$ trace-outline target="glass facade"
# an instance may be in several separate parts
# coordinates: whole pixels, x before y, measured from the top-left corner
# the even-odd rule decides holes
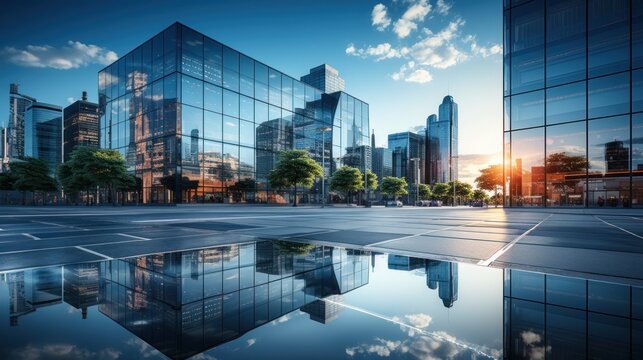
[[[99,125],[98,110],[98,104],[93,103],[86,101],[86,97],[84,93],[83,99],[75,102],[64,109],[64,116],[63,157],[64,161],[68,161],[71,153],[77,145],[99,148],[99,133],[98,129]]]
[[[10,84],[9,107],[9,120],[7,130],[7,157],[14,158],[18,158],[24,155],[25,128],[25,113],[28,107],[38,101],[34,98],[20,93],[18,84]]]
[[[643,110],[643,63],[643,44],[637,36],[643,34],[643,0],[504,0],[504,153],[505,206],[643,207],[643,193],[639,160],[640,114]]]
[[[432,114],[427,119],[427,141],[426,148],[427,160],[426,169],[427,167],[426,179],[427,183],[431,185],[438,183],[448,182],[458,178],[458,104],[454,100],[452,96],[445,96],[439,108],[439,115]]]
[[[367,104],[343,92],[326,93],[267,66],[176,22],[164,31],[99,72],[100,124],[100,145],[104,148],[118,149],[126,158],[129,170],[143,181],[143,203],[235,202],[286,203],[290,194],[273,190],[267,182],[268,173],[274,167],[280,151],[305,148],[319,164],[324,156],[327,176],[340,165],[353,164],[355,149],[368,144],[369,124],[369,108]],[[299,189],[302,202],[321,202],[321,184],[316,184],[310,189]],[[361,156],[363,166],[370,167],[370,154]],[[334,130],[327,135],[319,130],[329,126]]]
[[[34,157],[46,161],[49,166],[49,175],[55,178],[58,164],[62,163],[62,108],[58,106],[41,103],[36,103],[30,105],[25,112],[24,133],[24,155],[28,157]]]
[[[299,79],[304,83],[305,83],[322,90],[327,93],[330,93],[338,91],[344,91],[345,85],[344,80],[339,75],[338,70],[327,64],[323,64],[309,70],[309,74],[303,76]]]

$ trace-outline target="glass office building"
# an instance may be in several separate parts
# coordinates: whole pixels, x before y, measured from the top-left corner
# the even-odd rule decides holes
[[[86,146],[94,148],[98,148],[99,144],[98,104],[92,103],[87,101],[87,93],[83,91],[81,100],[75,102],[64,109],[63,152],[64,162],[69,161],[72,152],[76,146]]]
[[[369,108],[367,104],[343,92],[326,93],[267,66],[177,22],[99,72],[100,142],[102,148],[118,149],[124,156],[129,170],[143,181],[143,203],[217,202],[287,202],[288,193],[274,190],[268,184],[267,175],[274,166],[280,151],[291,149],[306,149],[320,165],[325,157],[325,174],[330,175],[336,167],[342,165],[347,150],[368,144],[369,124]],[[321,202],[321,186],[317,184],[311,189],[300,189],[303,202]],[[332,133],[320,132],[324,127],[332,127]]]
[[[504,0],[504,153],[505,201],[507,206],[538,206],[619,207],[642,206],[643,200],[643,78],[643,0]]]
[[[329,93],[340,91],[344,91],[345,86],[345,82],[339,75],[338,70],[327,64],[323,64],[316,67],[312,68],[308,74],[301,77],[300,81],[322,90],[323,91]]]
[[[443,98],[443,100],[439,108],[439,117],[433,114],[428,117],[426,126],[427,130],[427,172],[426,179],[428,184],[433,185],[437,183],[449,182],[458,178],[458,105],[454,100],[452,96],[448,95]]]
[[[38,101],[34,98],[20,93],[18,84],[12,83],[10,84],[9,103],[9,120],[7,134],[7,152],[6,156],[10,158],[18,158],[24,156],[25,137],[24,130],[25,113],[28,107]]]
[[[62,108],[58,106],[37,102],[30,105],[25,112],[24,131],[24,155],[28,157],[34,157],[46,161],[49,167],[49,175],[56,177],[57,166],[62,162]]]

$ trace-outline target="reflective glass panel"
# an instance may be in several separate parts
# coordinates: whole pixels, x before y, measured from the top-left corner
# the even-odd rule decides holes
[[[510,190],[513,206],[543,206],[543,201],[545,184],[544,163],[544,128],[538,128],[534,129],[517,131],[512,131],[512,147],[511,152],[512,160],[511,164],[512,168],[511,173]]]
[[[643,0],[632,0],[632,67],[635,68],[643,67]]]
[[[236,51],[225,46],[223,46],[223,67],[231,70],[236,73],[240,72],[239,71],[239,53]]]
[[[512,96],[511,103],[511,126],[512,130],[530,127],[540,126],[544,125],[544,91],[538,91]]]
[[[547,97],[546,103],[547,115],[546,121],[548,125],[565,122],[578,120],[582,120],[586,118],[586,84],[585,81],[546,89]]]
[[[630,287],[624,285],[613,283],[608,283],[590,280],[588,283],[588,306],[590,311],[599,312],[607,314],[627,317],[630,316]]]
[[[547,359],[586,359],[586,336],[587,332],[586,325],[586,312],[581,310],[571,309],[558,306],[547,305],[546,312],[546,327]]]
[[[578,309],[586,309],[587,281],[583,279],[552,275],[547,275],[546,280],[547,296],[547,302],[551,304],[575,308]]]
[[[505,354],[509,358],[530,358],[524,354],[545,354],[545,313],[544,304],[528,301],[515,299],[511,299],[510,330],[510,338],[515,340],[510,343],[510,354]]]
[[[251,98],[244,96],[240,96],[240,118],[244,120],[253,121],[254,115],[254,100]]]
[[[631,164],[632,174],[632,206],[643,206],[643,113],[632,115],[632,160]]]
[[[224,115],[227,115],[235,117],[239,117],[239,96],[238,94],[228,90],[224,90],[223,97],[223,101],[224,107],[223,111]]]
[[[587,165],[585,140],[586,128],[585,121],[547,127],[547,143],[546,147],[547,155],[546,162],[547,184],[547,206],[585,206],[584,197],[586,182],[586,173]]]
[[[209,82],[221,86],[222,84],[222,45],[217,42],[207,38],[205,38],[204,43],[204,79]]]
[[[255,143],[255,137],[254,130],[255,128],[254,123],[245,121],[240,121],[240,143],[241,145],[254,147]]]
[[[588,315],[588,357],[591,359],[626,359],[630,358],[630,319],[589,312]]]
[[[544,274],[538,273],[515,270],[511,270],[511,296],[517,298],[536,301],[544,301],[545,287]]]
[[[216,112],[221,113],[223,112],[223,92],[221,88],[215,85],[212,85],[208,83],[204,83],[204,109],[209,110]]]
[[[630,73],[622,73],[614,75],[593,79],[588,82],[588,112],[589,118],[601,117],[628,113],[630,109]]]
[[[204,129],[203,138],[220,141],[222,140],[223,127],[222,129],[222,115],[208,111],[204,111]]]
[[[588,39],[589,49],[588,53],[589,77],[605,75],[629,69],[630,46],[629,5],[629,0],[588,0]]]
[[[195,79],[189,76],[182,76],[182,103],[190,105],[197,107],[203,107],[203,81]]]
[[[183,105],[181,108],[182,130],[182,134],[194,137],[203,137],[203,110],[199,108]]]
[[[583,79],[585,78],[586,55],[586,0],[548,0],[547,6],[547,86],[557,85]]]
[[[185,27],[182,27],[182,49],[181,47],[182,54],[181,71],[186,74],[188,74],[199,79],[203,78],[203,36],[195,31]]]
[[[632,71],[632,112],[636,112],[643,111],[643,69]]]
[[[239,140],[239,120],[228,116],[223,116],[223,140],[234,144],[238,144]]]
[[[224,68],[223,73],[223,87],[237,92],[239,91],[239,75],[236,71],[226,68]]]
[[[511,74],[512,94],[538,89],[544,87],[544,6],[542,1],[532,1],[532,2],[513,8],[511,12]]]

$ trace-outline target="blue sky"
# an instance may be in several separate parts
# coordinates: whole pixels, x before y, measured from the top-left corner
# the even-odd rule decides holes
[[[402,0],[374,1],[361,0],[283,1],[98,1],[24,1],[4,4],[0,16],[0,85],[8,98],[8,83],[19,82],[21,91],[41,101],[65,106],[87,89],[91,101],[97,99],[97,71],[120,55],[124,54],[175,21],[180,21],[246,54],[297,78],[318,64],[327,63],[337,68],[346,82],[346,91],[370,104],[371,127],[375,130],[378,145],[386,145],[387,134],[422,127],[428,114],[437,113],[437,106],[448,92],[454,97],[460,108],[460,130],[461,176],[468,178],[489,162],[500,162],[502,147],[502,0]],[[0,101],[0,118],[4,123],[8,118],[8,101]]]

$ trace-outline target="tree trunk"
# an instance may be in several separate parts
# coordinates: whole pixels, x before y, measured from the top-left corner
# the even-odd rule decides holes
[[[297,207],[297,190],[295,185],[294,190],[293,203],[293,207]]]

